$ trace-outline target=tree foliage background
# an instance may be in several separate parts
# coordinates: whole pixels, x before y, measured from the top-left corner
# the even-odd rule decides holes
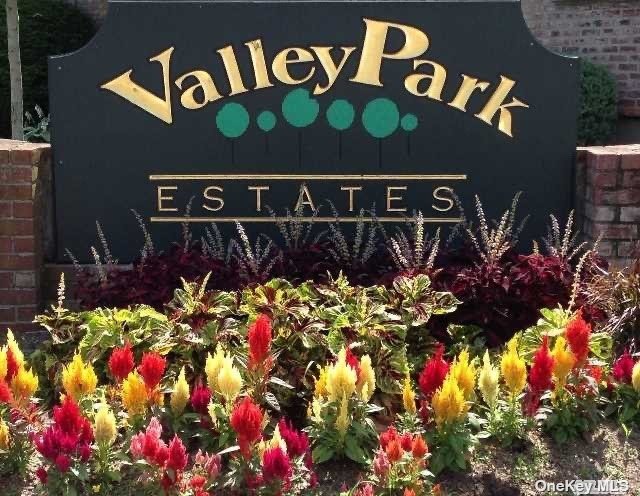
[[[92,20],[75,7],[53,0],[18,0],[24,99],[24,110],[33,113],[35,105],[39,105],[47,114],[48,110],[48,79],[47,56],[72,52],[85,45],[95,33],[95,27]],[[7,55],[7,42],[5,0],[0,0],[0,137],[10,137],[10,106],[9,67]]]

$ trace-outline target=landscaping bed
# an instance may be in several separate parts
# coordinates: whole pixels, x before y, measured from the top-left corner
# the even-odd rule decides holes
[[[479,227],[464,226],[466,237],[441,249],[438,235],[428,241],[419,218],[405,232],[388,239],[386,258],[380,244],[365,259],[361,243],[342,238],[362,263],[338,255],[329,271],[332,241],[322,244],[290,276],[272,260],[288,260],[285,250],[236,241],[234,258],[222,262],[205,245],[188,241],[164,254],[148,251],[128,272],[108,272],[112,258],[105,240],[96,279],[87,274],[77,288],[66,288],[62,279],[56,304],[36,320],[51,336],[27,357],[12,332],[0,350],[0,470],[9,494],[163,494],[203,496],[216,494],[305,495],[537,494],[536,481],[624,479],[632,492],[639,488],[640,361],[635,355],[640,309],[640,262],[624,271],[608,273],[595,248],[573,244],[570,224],[564,233],[554,219],[544,252],[518,253],[515,222],[508,213],[491,228],[481,212]],[[73,311],[64,305],[69,292],[78,292],[86,309]],[[154,284],[152,268],[163,267]]]

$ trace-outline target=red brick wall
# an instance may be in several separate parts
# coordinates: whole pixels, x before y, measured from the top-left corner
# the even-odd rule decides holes
[[[640,238],[640,145],[619,146],[582,148],[578,150],[576,204],[582,231],[591,242],[602,235],[600,247],[601,254],[609,259],[612,264],[620,267],[630,264],[634,242]]]
[[[50,145],[24,143],[7,140],[0,140],[0,330],[11,328],[16,331],[24,331],[36,329],[31,322],[40,308],[40,273],[42,266],[42,221],[44,217],[40,214],[42,202],[41,183],[50,174]]]
[[[619,108],[621,115],[640,117],[640,1],[636,0],[522,0],[522,8],[525,19],[532,32],[545,47],[561,53],[580,56],[607,67],[615,77],[617,81]]]

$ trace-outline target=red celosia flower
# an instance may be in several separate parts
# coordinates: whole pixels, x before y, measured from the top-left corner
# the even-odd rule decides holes
[[[142,358],[141,363],[138,367],[138,371],[142,377],[147,388],[151,390],[155,388],[159,384],[162,379],[166,365],[166,360],[158,354],[153,352],[151,353],[144,353]]]
[[[403,450],[407,452],[411,451],[412,447],[413,438],[412,437],[409,433],[404,433],[400,438],[400,444]]]
[[[133,458],[137,459],[144,458],[150,463],[154,463],[157,455],[164,443],[160,438],[162,432],[162,428],[157,418],[153,417],[150,421],[145,431],[137,434],[131,438],[130,449]]]
[[[211,392],[207,386],[198,381],[193,389],[190,401],[194,411],[202,415],[206,415],[208,410],[208,406],[211,398]]]
[[[253,368],[263,363],[269,356],[271,344],[272,336],[271,322],[268,316],[264,314],[260,314],[255,321],[249,328],[247,337],[249,346],[249,367]]]
[[[134,368],[134,358],[130,343],[126,342],[124,347],[118,347],[113,350],[109,359],[108,364],[109,370],[113,377],[119,382],[123,381]]]
[[[424,457],[428,452],[428,448],[426,443],[421,435],[416,435],[413,440],[412,447],[411,451],[414,458],[418,459]]]
[[[274,480],[286,481],[290,477],[292,470],[290,460],[286,453],[279,447],[266,449],[263,455],[262,474],[264,481],[268,483]]]
[[[403,455],[403,450],[400,443],[399,439],[394,439],[388,443],[387,448],[386,446],[385,452],[390,462],[393,463],[401,459]]]
[[[66,472],[69,470],[71,463],[70,457],[64,454],[59,454],[56,458],[55,462],[56,466],[60,472]]]
[[[250,397],[245,397],[242,401],[235,406],[231,416],[230,423],[237,435],[239,445],[242,453],[246,459],[250,459],[250,446],[261,438],[263,414],[261,410],[253,401]]]
[[[596,365],[590,365],[588,368],[588,373],[594,380],[596,384],[600,384],[602,380],[602,375],[603,371],[602,366]]]
[[[444,349],[443,345],[439,344],[433,357],[425,363],[424,368],[419,377],[419,385],[422,392],[427,398],[431,397],[436,390],[442,385],[449,369],[449,363],[443,359]]]
[[[4,380],[0,379],[0,402],[3,403],[8,403],[13,400],[12,399],[12,393],[8,385]]]
[[[387,445],[392,441],[398,439],[398,433],[395,426],[391,425],[387,430],[379,435],[379,439],[380,445],[382,449],[386,449]]]
[[[409,488],[405,488],[403,495],[404,496],[416,496],[415,492],[413,489]]]
[[[356,373],[356,375],[359,379],[360,375],[360,363],[358,359],[353,353],[351,350],[351,348],[347,347],[346,349],[345,360],[348,366],[349,365]]]
[[[168,458],[166,462],[166,467],[177,472],[184,470],[187,464],[188,460],[185,447],[180,438],[175,434],[173,439],[168,446]]]
[[[589,343],[591,332],[591,327],[583,318],[581,312],[578,312],[574,318],[570,320],[565,329],[565,336],[572,352],[575,356],[577,365],[579,366],[583,365],[586,360],[589,353]]]
[[[284,441],[287,447],[287,452],[290,456],[295,457],[301,456],[307,452],[309,448],[309,442],[308,435],[293,428],[291,424],[283,419],[281,419],[278,425],[280,434]]]
[[[90,422],[82,415],[78,406],[68,395],[61,405],[54,407],[53,415],[54,423],[44,431],[34,436],[34,444],[38,452],[45,458],[52,462],[60,472],[67,472],[71,466],[73,456],[83,462],[87,462],[91,455],[90,444],[93,440],[93,434]]]
[[[10,383],[13,378],[17,373],[20,367],[17,361],[11,348],[8,348],[6,353],[7,357],[7,373],[5,377],[6,381]]]
[[[203,488],[207,481],[207,478],[202,475],[196,474],[189,481],[189,486],[194,489],[199,490]]]
[[[48,477],[48,475],[46,469],[42,466],[36,470],[36,475],[42,484],[46,484]]]
[[[528,378],[531,389],[535,394],[539,394],[551,388],[552,386],[553,358],[548,347],[548,336],[544,335],[542,344],[533,356],[532,365]]]
[[[613,366],[612,372],[614,377],[617,382],[627,384],[631,383],[632,373],[633,368],[635,363],[633,359],[629,353],[627,349],[625,349],[624,353],[616,360]]]

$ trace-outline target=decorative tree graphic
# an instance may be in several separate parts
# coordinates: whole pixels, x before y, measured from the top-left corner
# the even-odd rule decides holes
[[[392,101],[386,98],[377,98],[367,103],[362,115],[362,124],[370,135],[378,139],[378,164],[380,168],[382,164],[382,140],[392,134],[398,127],[400,118],[397,105]]]
[[[265,134],[265,153],[269,153],[269,148],[268,133],[276,126],[277,119],[274,113],[270,111],[262,111],[258,116],[256,120],[258,126]]]
[[[400,126],[407,134],[407,154],[411,156],[411,143],[410,139],[411,133],[417,128],[418,124],[418,119],[414,114],[408,113],[403,116],[400,122]]]
[[[308,89],[298,88],[288,93],[283,100],[282,105],[282,113],[287,122],[298,129],[298,158],[299,168],[302,164],[302,133],[301,129],[310,125],[315,121],[319,113],[319,104],[316,99],[311,98]]]
[[[245,133],[249,125],[250,119],[249,114],[244,106],[238,103],[227,103],[219,110],[216,116],[216,125],[221,134],[230,140],[231,146],[231,161],[233,165],[235,158],[234,153],[234,140]]]
[[[352,105],[347,100],[339,99],[334,101],[327,110],[326,115],[327,120],[331,126],[338,131],[338,158],[342,158],[342,132],[351,126],[355,117],[355,111]]]

